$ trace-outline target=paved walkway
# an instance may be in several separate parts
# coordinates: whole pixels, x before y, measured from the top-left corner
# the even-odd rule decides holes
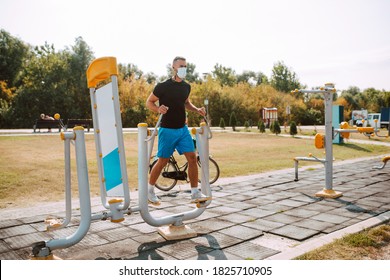
[[[237,260],[244,259],[290,259],[327,243],[347,233],[357,232],[365,228],[388,222],[390,218],[390,181],[389,166],[382,170],[372,170],[372,166],[379,164],[379,158],[334,163],[334,189],[343,192],[343,196],[337,199],[325,199],[317,198],[313,195],[324,187],[324,170],[321,166],[300,169],[299,181],[294,183],[294,170],[291,169],[257,175],[219,180],[213,188],[213,202],[200,217],[185,223],[198,232],[198,237],[179,241],[166,241],[156,232],[156,228],[147,225],[137,212],[127,217],[123,223],[112,223],[108,221],[96,221],[92,223],[89,232],[81,242],[72,247],[53,251],[56,256],[65,259],[219,259]],[[49,216],[64,217],[64,203],[53,203],[26,209],[4,209],[0,211],[0,259],[7,260],[29,259],[32,243],[71,235],[77,228],[79,217],[78,211],[74,209],[74,216],[70,225],[66,228],[46,233],[44,220]],[[170,193],[160,193],[163,201],[161,206],[152,210],[153,215],[160,216],[189,210],[194,206],[188,203],[189,194],[185,187],[175,187]],[[92,198],[93,213],[101,212],[100,198]],[[133,192],[131,198],[138,198]],[[77,210],[77,203],[72,207]],[[136,199],[132,205],[137,205]]]

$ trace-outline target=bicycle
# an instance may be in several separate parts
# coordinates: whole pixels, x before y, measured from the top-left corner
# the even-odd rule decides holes
[[[163,169],[155,185],[159,189],[163,191],[168,191],[172,189],[177,183],[177,181],[184,181],[189,182],[188,177],[187,171],[188,167],[188,162],[185,162],[183,165],[179,166],[179,164],[173,155],[169,159],[168,163]],[[220,174],[220,170],[218,164],[213,158],[209,157],[209,171],[210,185],[214,183],[218,180]],[[201,163],[199,155],[197,156],[198,172],[198,180],[201,184]],[[149,172],[150,172],[158,160],[156,158],[150,166]]]

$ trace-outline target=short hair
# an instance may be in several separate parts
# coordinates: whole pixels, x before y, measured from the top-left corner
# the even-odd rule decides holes
[[[176,61],[181,60],[186,61],[186,58],[180,56],[176,56],[173,60],[173,65]]]

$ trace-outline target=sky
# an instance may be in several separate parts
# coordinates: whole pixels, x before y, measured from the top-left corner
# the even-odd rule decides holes
[[[137,65],[144,73],[153,72],[159,76],[166,75],[166,66],[178,55],[186,57],[187,61],[196,65],[195,71],[201,75],[212,71],[217,63],[225,67],[229,67],[239,74],[246,70],[261,72],[270,77],[275,63],[281,61],[296,74],[300,82],[310,88],[333,82],[339,90],[347,89],[351,86],[356,86],[363,90],[370,87],[390,91],[390,0],[195,0],[66,0],[0,0],[0,27],[25,42],[35,46],[47,43],[53,44],[56,50],[62,50],[75,44],[75,39],[81,36],[94,52],[95,57],[112,56],[117,58],[118,63],[131,63]]]

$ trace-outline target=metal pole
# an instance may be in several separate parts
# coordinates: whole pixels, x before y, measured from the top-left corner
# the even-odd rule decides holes
[[[325,189],[332,190],[333,186],[333,159],[333,135],[332,118],[333,108],[332,104],[333,98],[333,94],[330,92],[324,92],[325,104],[325,149],[326,153],[325,172]]]

